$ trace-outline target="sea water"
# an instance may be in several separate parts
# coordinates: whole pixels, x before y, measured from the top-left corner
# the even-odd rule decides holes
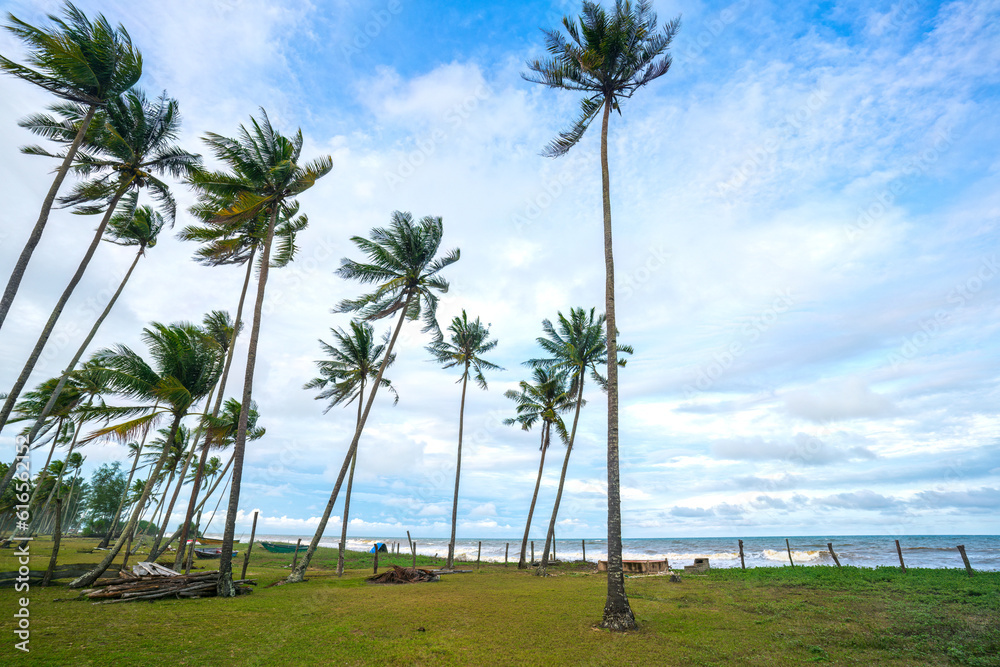
[[[834,565],[826,544],[831,543],[841,564],[863,567],[899,566],[895,543],[898,538],[907,568],[963,568],[964,564],[956,547],[963,544],[973,569],[987,571],[1000,571],[1000,536],[992,535],[900,536],[869,535],[865,536],[801,536],[788,538],[792,561],[796,565]],[[622,542],[624,560],[669,560],[671,567],[677,569],[692,564],[695,558],[709,558],[711,567],[740,567],[738,538],[702,537],[698,538],[625,538]],[[475,562],[481,540],[481,560],[503,563],[506,551],[510,562],[518,562],[521,543],[520,538],[506,539],[456,539],[456,560]],[[742,537],[746,567],[777,567],[790,565],[784,537]],[[581,560],[585,544],[587,560],[593,562],[607,558],[607,541],[599,539],[558,539],[555,548],[557,560]],[[347,549],[357,551],[369,551],[374,543],[400,544],[401,552],[409,553],[409,545],[405,536],[349,537]],[[413,536],[418,554],[446,558],[448,550],[448,538]],[[308,544],[313,535],[257,535],[258,540],[294,543],[301,536],[303,544]],[[319,546],[337,548],[338,538],[325,535]],[[544,545],[544,538],[534,537],[535,559],[540,558]],[[526,551],[526,559],[531,557],[530,543]]]

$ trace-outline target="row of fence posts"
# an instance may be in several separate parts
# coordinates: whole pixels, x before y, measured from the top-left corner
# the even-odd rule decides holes
[[[962,559],[968,575],[973,576],[973,570],[966,553],[964,545],[958,545],[957,547]],[[904,560],[902,551],[900,541],[896,538],[895,545],[902,573],[906,574],[907,570]],[[746,569],[745,561],[743,539],[738,540],[740,561],[742,569]],[[834,550],[832,542],[827,543],[828,550],[837,567],[842,567],[837,555]],[[789,540],[790,539],[786,538],[786,548],[791,567],[795,567]]]

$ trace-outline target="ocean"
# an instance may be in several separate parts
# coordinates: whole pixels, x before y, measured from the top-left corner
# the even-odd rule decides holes
[[[987,571],[1000,571],[1000,536],[992,535],[900,536],[868,535],[864,536],[801,536],[788,538],[794,565],[834,565],[826,544],[832,543],[841,564],[869,568],[900,565],[894,541],[898,538],[906,566],[916,568],[965,568],[956,545],[963,545],[973,569]],[[623,538],[623,557],[627,560],[649,560],[668,559],[673,569],[692,564],[695,558],[709,558],[711,567],[740,567],[737,538]],[[784,537],[749,537],[743,538],[746,567],[778,567],[790,565]],[[581,560],[585,547],[588,562],[606,559],[606,539],[559,539],[556,543],[556,557],[560,560]],[[508,544],[510,561],[517,563],[521,538],[507,539],[482,539],[482,561],[503,562]],[[348,538],[348,550],[367,551],[374,542],[400,543],[400,551],[409,552],[407,540],[405,536],[353,537]],[[420,555],[446,557],[448,540],[444,538],[429,538],[413,535]],[[457,560],[476,561],[480,539],[456,539],[456,556]],[[273,535],[257,535],[257,540],[295,543],[300,536],[307,545],[313,535]],[[338,537],[324,536],[320,546],[337,547]],[[536,537],[534,541],[536,559],[540,557],[545,541]],[[526,554],[530,559],[530,543]]]

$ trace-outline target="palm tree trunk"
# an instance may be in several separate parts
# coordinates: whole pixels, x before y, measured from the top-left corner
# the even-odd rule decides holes
[[[35,346],[14,386],[9,393],[0,413],[0,432],[6,423],[8,418],[21,391],[27,382],[65,306],[86,270],[103,237],[104,232],[117,204],[128,188],[130,182],[125,182],[115,193],[87,251],[70,281],[53,310]],[[0,489],[1,495],[4,489]]]
[[[131,483],[139,461],[140,456],[150,429],[148,425],[143,434],[143,437],[137,450],[135,456],[119,505],[112,520],[108,533],[107,533],[98,547],[105,549],[113,536],[130,489]],[[154,406],[154,412],[158,407],[158,401]]]
[[[36,420],[28,436],[29,443],[33,442],[44,421],[52,411],[70,375],[89,346],[104,321],[111,311],[143,254],[141,249],[137,254],[116,291],[107,304],[105,308],[92,327],[89,333],[62,374],[56,386],[39,416]]]
[[[222,480],[226,478],[226,474],[232,462],[231,457],[206,495],[197,505],[195,509],[196,513],[201,511]],[[218,508],[218,503],[212,516],[204,527],[199,527],[199,532],[204,535],[215,516]],[[179,528],[167,539],[167,544],[169,544],[181,536],[181,529]],[[219,503],[221,503],[222,495],[220,495]],[[225,486],[222,493],[225,494]],[[226,487],[229,487],[227,481]],[[186,537],[183,542],[187,541]]]
[[[68,584],[72,588],[80,588],[90,585],[106,571],[123,546],[127,536],[138,524],[139,516],[151,493],[157,477],[170,454],[177,431],[183,417],[182,413],[175,414],[167,441],[154,469],[149,476],[144,487],[143,492],[136,504],[129,521],[112,548],[95,568]]]
[[[235,597],[236,591],[232,576],[232,550],[241,489],[242,470],[245,452],[249,412],[251,402],[257,350],[266,285],[269,271],[270,253],[280,206],[278,202],[274,202],[265,242],[263,248],[251,331],[249,340],[241,407],[236,438],[234,445],[234,461],[229,504],[223,538],[222,553],[220,558],[217,594],[221,597]]]
[[[612,99],[609,95],[605,98],[601,140],[601,152],[606,291],[607,360],[608,434],[607,458],[608,490],[608,560],[607,597],[601,627],[617,631],[636,629],[637,625],[625,591],[622,558],[619,462],[619,448],[617,354],[613,247],[607,138]]]
[[[290,583],[303,582],[305,572],[316,550],[321,539],[338,495],[349,465],[356,452],[359,440],[373,404],[385,370],[388,364],[383,362],[375,379],[372,384],[372,388],[361,419],[356,428],[355,433],[332,492],[317,529],[303,558],[289,575],[286,581]],[[384,355],[384,359],[390,359],[409,306],[414,294],[409,293],[400,311],[400,315],[387,348]]]
[[[533,513],[536,503],[544,468],[544,464],[548,446],[549,435],[551,424],[547,421],[543,421],[541,439],[541,453],[540,464],[533,495],[529,509],[519,557],[518,569],[526,569],[526,552]]]
[[[357,451],[352,457],[347,486],[345,494],[345,504],[342,522],[342,531],[339,546],[337,576],[342,577],[344,568],[344,552],[346,545],[346,540],[353,480],[357,458]],[[362,375],[358,399],[358,413],[356,423],[356,429],[361,419],[362,413],[364,385],[364,375]]]
[[[465,364],[465,372],[463,376],[462,392],[460,406],[460,415],[456,470],[455,487],[453,503],[452,522],[447,565],[448,569],[454,569],[454,556],[456,536],[457,520],[457,513],[461,467],[462,442],[464,426],[464,408],[466,396],[467,383],[469,368],[469,361],[467,360]]]
[[[41,490],[41,486],[43,482],[47,477],[48,466],[51,462],[53,454],[58,442],[64,421],[65,417],[60,417],[57,424],[56,432],[45,463],[42,468],[39,474],[39,478],[36,484],[29,502],[29,509],[34,506],[37,499],[37,495]],[[15,465],[10,468],[14,469]]]
[[[223,372],[218,385],[216,400],[212,415],[213,419],[217,418],[222,405],[235,348],[235,340],[241,326],[243,309],[251,275],[256,248],[253,248],[247,262],[247,270],[237,309],[233,332],[233,336],[228,348]],[[209,450],[208,443],[208,433],[206,432],[198,467],[196,472],[180,538],[180,544],[186,544],[188,527],[194,515],[197,496],[200,490],[201,480],[208,457]],[[175,557],[175,570],[179,564]]]
[[[573,447],[583,400],[583,393],[586,368],[579,368],[579,383],[574,420],[562,468],[552,515],[546,535],[546,540],[540,565],[535,574],[544,577],[548,563],[548,557],[553,536],[562,494],[568,469],[568,464]]]
[[[43,514],[52,502],[53,498],[57,496],[57,492],[61,485],[61,481],[66,470],[69,464],[69,460],[74,450],[77,443],[80,427],[78,426],[74,428],[74,435],[65,459],[65,463],[60,470],[56,483],[45,502],[39,514]]]
[[[43,202],[38,218],[15,266],[0,302],[0,329],[3,324],[11,306],[34,250],[40,240],[59,189],[67,174],[97,109],[97,105],[91,105],[83,119],[72,144],[71,144]]]

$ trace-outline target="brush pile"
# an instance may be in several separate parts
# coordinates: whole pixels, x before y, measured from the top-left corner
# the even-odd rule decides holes
[[[440,577],[429,570],[411,567],[402,567],[391,565],[392,569],[384,572],[380,574],[371,576],[367,580],[372,583],[387,584],[398,584],[439,581]]]
[[[104,604],[166,598],[195,598],[215,596],[219,578],[219,572],[215,571],[186,575],[178,573],[166,574],[173,571],[159,566],[158,570],[167,570],[163,573],[134,574],[123,570],[118,578],[103,582],[101,587],[82,591],[81,596],[94,601],[95,604]],[[255,580],[235,580],[237,595],[252,593],[251,585],[256,585]]]

